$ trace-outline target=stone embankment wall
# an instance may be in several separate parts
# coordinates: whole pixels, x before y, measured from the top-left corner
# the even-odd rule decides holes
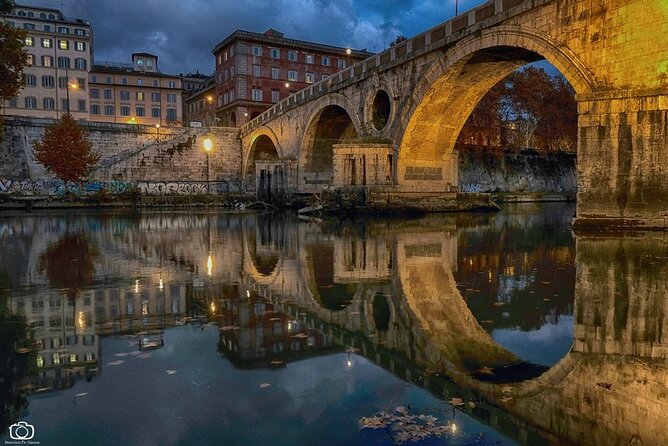
[[[477,192],[531,194],[560,194],[564,196],[574,196],[577,191],[577,167],[575,154],[557,153],[544,155],[529,150],[516,153],[493,154],[485,152],[466,151],[459,154],[459,182],[460,190],[464,192]]]
[[[69,191],[81,193],[92,192],[105,188],[112,192],[121,192],[137,186],[142,193],[154,195],[187,195],[207,192],[216,193],[236,192],[242,189],[241,172],[241,151],[237,128],[208,128],[162,127],[158,130],[152,126],[82,122],[94,151],[101,155],[98,167],[91,173],[88,183],[83,185],[68,185],[48,174],[42,165],[35,160],[33,143],[41,139],[47,126],[54,122],[49,119],[21,118],[7,118],[0,143],[0,193],[9,193],[43,195],[57,195]],[[211,138],[214,148],[208,154],[203,147],[204,138]]]

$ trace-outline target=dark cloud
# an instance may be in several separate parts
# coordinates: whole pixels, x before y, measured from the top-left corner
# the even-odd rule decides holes
[[[144,51],[158,54],[160,70],[168,73],[193,72],[197,70],[204,73],[212,73],[214,62],[211,51],[215,45],[236,29],[262,32],[271,27],[284,32],[286,37],[380,52],[398,33],[409,37],[449,18],[454,14],[455,0],[179,0],[63,0],[65,15],[91,20],[94,31],[94,58],[99,61],[129,61],[131,52]],[[60,8],[61,0],[18,0],[17,3]],[[458,0],[460,12],[484,1],[481,0]]]

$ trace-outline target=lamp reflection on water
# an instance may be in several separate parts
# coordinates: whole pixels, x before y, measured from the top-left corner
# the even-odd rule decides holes
[[[213,263],[213,261],[211,255],[209,254],[207,258],[207,264],[206,262],[207,270],[207,275],[210,276],[212,275]]]

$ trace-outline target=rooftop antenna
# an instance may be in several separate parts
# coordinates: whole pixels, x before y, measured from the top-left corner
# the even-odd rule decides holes
[[[61,6],[61,13],[65,14],[64,13],[64,0],[60,0]]]

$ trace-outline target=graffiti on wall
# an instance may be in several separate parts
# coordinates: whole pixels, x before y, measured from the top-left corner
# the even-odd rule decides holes
[[[483,188],[481,184],[475,183],[470,183],[466,184],[462,184],[460,188],[461,192],[465,192],[478,193],[483,192]]]
[[[81,195],[93,194],[104,189],[113,194],[117,194],[125,192],[132,189],[134,184],[130,182],[119,181],[99,182],[88,182],[82,183],[66,182],[57,179],[47,180],[27,180],[17,181],[10,179],[0,179],[0,194],[29,195],[63,195],[67,193],[71,193]]]
[[[186,195],[215,194],[226,194],[232,192],[240,192],[240,186],[238,182],[215,181],[208,182],[202,181],[186,181],[164,182],[153,182],[141,181],[137,183],[137,187],[142,195]]]

